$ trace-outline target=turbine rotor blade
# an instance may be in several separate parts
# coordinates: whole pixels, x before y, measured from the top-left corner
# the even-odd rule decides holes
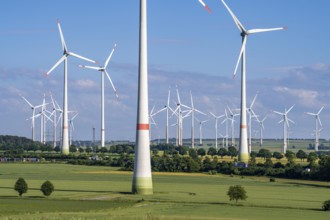
[[[278,27],[280,28],[276,28],[260,29],[252,29],[247,31],[246,33],[248,34],[252,34],[265,32],[276,31],[281,30],[285,30],[288,28],[282,27]]]
[[[318,111],[317,115],[319,115],[323,109],[324,107],[323,105],[319,111]]]
[[[283,113],[276,111],[272,111],[275,113],[281,115],[285,115]]]
[[[92,66],[79,65],[80,68],[92,69],[100,71],[102,69],[100,67]]]
[[[95,61],[90,59],[77,54],[72,52],[68,52],[68,55],[70,55],[83,60],[94,63],[98,63]]]
[[[238,19],[228,6],[225,2],[224,0],[221,0],[224,5],[232,17],[239,30],[242,32],[246,32],[246,30],[243,25],[242,25]]]
[[[258,95],[258,91],[254,98],[250,106],[251,111],[252,109],[252,107],[254,104]]]
[[[57,22],[60,35],[61,38],[62,48],[63,51],[67,51],[66,43],[65,42],[61,27],[59,19]]]
[[[317,114],[317,119],[320,125],[322,126],[322,124],[319,116]]]
[[[119,98],[117,92],[117,91],[108,73],[105,69],[104,72],[109,80],[113,89],[115,94],[117,98]]]
[[[198,0],[206,10],[210,13],[212,13],[211,9],[201,0]]]
[[[247,39],[247,35],[244,35],[242,46],[240,51],[239,55],[235,68],[234,73],[232,77],[234,80],[238,67],[239,63],[240,63],[243,53],[245,50],[246,43]]]
[[[289,108],[290,109],[285,112],[286,114],[290,112],[294,106],[295,105],[293,105]]]
[[[23,96],[21,96],[23,100],[25,100],[28,104],[30,107],[34,109],[35,107]]]
[[[116,47],[116,44],[114,44],[114,46],[110,54],[105,63],[104,68],[107,68],[107,66],[109,62],[110,61],[114,51]]]
[[[167,107],[169,107],[170,101],[170,89],[169,87],[168,98],[167,103]]]
[[[45,75],[47,76],[61,63],[66,59],[67,55],[65,53],[57,62]]]

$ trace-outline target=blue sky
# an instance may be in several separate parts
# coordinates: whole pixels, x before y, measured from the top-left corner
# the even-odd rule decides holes
[[[61,22],[62,30],[69,50],[103,63],[109,54],[113,45],[117,42],[117,48],[109,65],[108,70],[118,90],[120,97],[117,101],[108,82],[106,86],[106,140],[135,139],[138,50],[139,1],[100,0],[91,2],[78,1],[4,0],[1,7],[0,30],[1,47],[0,54],[0,116],[2,123],[0,133],[30,137],[30,122],[25,120],[31,116],[31,111],[28,106],[18,95],[22,94],[34,104],[40,104],[44,93],[51,93],[62,106],[63,70],[62,65],[47,78],[43,76],[62,55],[60,38],[56,23],[58,18]],[[247,29],[287,26],[289,30],[251,35],[247,43],[247,103],[249,104],[258,90],[259,94],[254,107],[255,112],[262,116],[269,114],[265,124],[264,136],[270,138],[281,138],[283,125],[277,123],[280,119],[279,115],[271,114],[272,110],[283,111],[285,107],[295,106],[288,116],[296,123],[290,126],[290,137],[310,138],[314,128],[314,119],[303,112],[316,112],[324,105],[321,115],[323,126],[321,137],[329,138],[330,130],[330,113],[329,70],[330,47],[328,41],[330,21],[328,10],[330,5],[329,1],[285,0],[268,1],[248,0],[227,0],[226,2]],[[196,108],[205,112],[211,111],[219,115],[223,113],[227,105],[233,108],[239,107],[240,97],[240,76],[231,79],[241,44],[241,37],[233,21],[220,0],[204,0],[214,13],[210,14],[195,0],[179,0],[154,1],[148,0],[148,21],[149,109],[156,105],[155,109],[160,109],[166,103],[168,88],[171,87],[172,96],[171,103],[174,107],[175,86],[178,86],[182,102],[189,105],[189,91],[193,94]],[[74,139],[92,139],[92,126],[96,127],[98,138],[100,127],[100,76],[98,72],[79,69],[78,64],[89,64],[73,58],[69,62],[69,109],[80,111],[75,121]],[[155,117],[159,129],[153,128],[151,137],[164,137],[165,114],[161,114]],[[203,137],[214,138],[214,121],[210,120],[203,128]],[[190,137],[190,119],[184,120],[184,137]],[[175,136],[175,127],[170,130],[170,136]],[[238,136],[238,120],[236,126],[236,136]],[[223,123],[219,129],[224,134]],[[256,122],[251,129],[257,129]]]

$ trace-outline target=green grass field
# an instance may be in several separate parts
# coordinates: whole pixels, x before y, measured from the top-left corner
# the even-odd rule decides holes
[[[330,199],[330,182],[303,181],[282,179],[276,179],[276,182],[271,182],[265,177],[233,177],[222,175],[169,173],[153,173],[154,195],[147,196],[135,195],[130,194],[132,173],[118,171],[110,167],[94,167],[59,164],[2,164],[0,166],[0,219],[224,219],[228,220],[247,219],[261,220],[268,219],[304,219],[323,220],[330,219],[330,212],[320,211],[323,201]],[[244,186],[247,192],[248,199],[237,204],[230,202],[226,194],[229,186],[238,184]],[[18,177],[23,177],[29,185],[29,191],[19,199],[17,192],[12,189]],[[45,180],[49,180],[55,185],[55,190],[49,198],[44,198],[39,190],[41,185]]]

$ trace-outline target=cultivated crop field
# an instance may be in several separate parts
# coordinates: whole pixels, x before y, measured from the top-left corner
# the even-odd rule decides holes
[[[0,219],[227,219],[252,219],[256,220],[273,219],[306,219],[321,220],[330,219],[330,212],[320,211],[323,201],[330,199],[330,183],[324,182],[278,179],[274,182],[269,182],[269,178],[263,177],[247,177],[219,175],[174,173],[153,173],[154,195],[147,196],[135,195],[130,194],[132,173],[120,171],[110,167],[77,166],[62,164],[7,164],[1,163],[0,168]],[[241,185],[246,189],[248,197],[247,201],[240,201],[236,204],[228,199],[226,193],[230,185]],[[18,177],[23,177],[29,185],[29,191],[19,199],[17,192],[12,189]],[[55,190],[49,198],[45,198],[39,190],[41,185],[45,180],[49,180],[55,185]]]

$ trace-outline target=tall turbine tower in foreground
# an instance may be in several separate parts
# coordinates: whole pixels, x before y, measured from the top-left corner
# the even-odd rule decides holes
[[[151,170],[151,165],[149,140],[149,121],[148,98],[148,79],[147,56],[147,0],[140,0],[140,28],[139,57],[139,71],[138,94],[137,119],[136,137],[135,148],[135,156],[134,171],[132,185],[132,193],[137,194],[153,194],[153,190]]]
[[[324,107],[323,105],[317,113],[313,113],[307,112],[306,114],[310,115],[315,117],[315,151],[318,151],[319,141],[320,129],[319,131],[318,125],[319,123],[321,127],[322,125],[322,124],[319,116]]]
[[[148,79],[147,56],[147,0],[140,0],[140,29],[139,56],[139,72],[138,89],[137,124],[136,133],[135,152],[134,171],[132,183],[132,193],[141,194],[153,194],[153,190],[151,170],[151,166],[149,138],[149,121],[148,98]],[[200,1],[203,5],[203,1]]]
[[[270,31],[282,30],[286,29],[284,27],[267,29],[254,29],[246,30],[235,15],[227,5],[224,0],[221,0],[224,5],[232,17],[236,25],[241,32],[242,40],[242,45],[236,65],[233,76],[234,79],[238,66],[241,60],[241,105],[240,112],[241,110],[240,127],[240,132],[239,155],[239,161],[246,163],[248,163],[249,159],[248,145],[247,136],[246,110],[246,69],[245,65],[246,63],[245,52],[245,48],[248,35],[251,34]]]

